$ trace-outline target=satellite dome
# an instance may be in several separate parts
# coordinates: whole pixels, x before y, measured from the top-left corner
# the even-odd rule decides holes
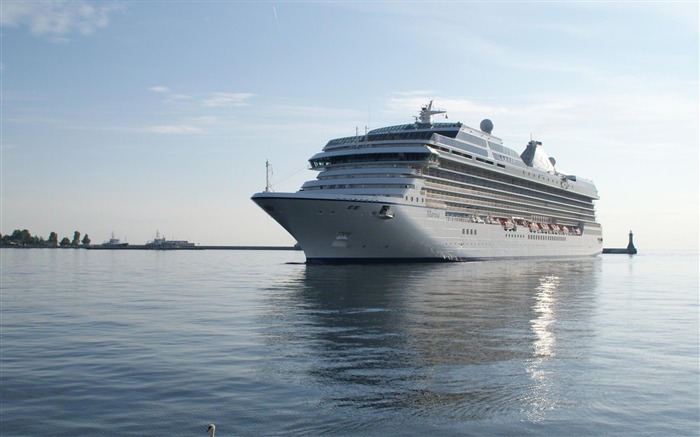
[[[493,125],[492,121],[488,119],[485,119],[481,121],[480,126],[480,130],[486,133],[491,134],[492,131],[494,126]]]

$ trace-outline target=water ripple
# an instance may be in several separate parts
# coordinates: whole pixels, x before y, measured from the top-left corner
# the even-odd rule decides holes
[[[299,252],[188,252],[2,250],[1,388],[3,436],[146,435],[150,434],[205,435],[206,423],[215,422],[220,435],[433,435],[698,435],[697,357],[698,307],[697,257],[603,257],[588,260],[532,261],[421,265],[305,266]]]

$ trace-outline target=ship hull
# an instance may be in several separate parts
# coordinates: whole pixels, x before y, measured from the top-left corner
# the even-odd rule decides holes
[[[392,202],[391,198],[380,199],[344,196],[306,197],[301,193],[272,193],[264,192],[255,194],[252,199],[295,238],[305,253],[308,263],[473,261],[497,259],[590,257],[602,253],[602,239],[594,235],[577,235],[554,233],[535,233],[524,227],[508,230],[498,224],[469,222],[452,218],[442,209]]]

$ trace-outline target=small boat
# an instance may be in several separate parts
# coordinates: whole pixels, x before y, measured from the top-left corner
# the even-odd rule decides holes
[[[186,249],[194,249],[196,245],[185,240],[168,240],[164,237],[160,237],[158,230],[156,236],[153,241],[151,241],[145,244],[145,248],[150,249],[163,250]]]
[[[115,248],[124,247],[128,246],[129,243],[123,242],[123,243],[118,239],[115,236],[113,232],[110,237],[109,241],[105,242],[101,244],[101,247],[110,248]]]

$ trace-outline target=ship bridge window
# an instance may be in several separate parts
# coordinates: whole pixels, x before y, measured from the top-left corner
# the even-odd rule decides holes
[[[303,191],[323,190],[324,189],[328,190],[339,189],[402,189],[416,189],[415,185],[411,184],[347,184],[345,185],[322,185],[310,186],[304,187]]]
[[[427,161],[430,157],[430,153],[369,153],[367,154],[356,154],[335,156],[325,157],[309,160],[312,168],[316,168],[325,167],[333,165],[374,162],[387,162],[391,161],[398,162],[422,162]]]
[[[380,128],[371,130],[368,134],[371,135],[394,133],[400,134],[407,133],[430,133],[428,134],[436,133],[443,134],[452,137],[454,137],[462,126],[462,123],[433,123],[430,128],[420,128],[415,124],[410,124],[390,126]]]
[[[388,141],[411,140],[429,140],[432,136],[434,132],[432,131],[420,131],[410,130],[412,131],[383,133],[370,133],[360,138],[360,142]]]
[[[355,136],[353,137],[347,137],[334,139],[329,141],[326,145],[326,147],[332,146],[336,146],[340,145],[353,143],[358,141],[360,137],[359,136]]]
[[[446,137],[453,138],[457,135],[458,130],[417,130],[411,125],[404,125],[378,129],[372,131],[367,134],[349,137],[338,138],[328,141],[325,147],[332,148],[343,145],[355,143],[361,143],[381,141],[420,140],[428,140],[432,138],[433,134],[438,134]],[[452,126],[448,125],[447,128],[460,126]]]

